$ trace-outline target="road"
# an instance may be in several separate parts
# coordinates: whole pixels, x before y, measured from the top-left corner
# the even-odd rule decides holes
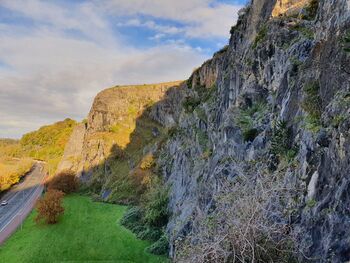
[[[0,206],[0,244],[4,242],[9,235],[20,225],[25,218],[30,212],[34,206],[36,201],[43,191],[43,187],[42,183],[45,176],[42,163],[38,162],[33,166],[32,170],[24,179],[24,180],[13,187],[1,198],[0,202],[5,200],[9,203],[5,206]]]

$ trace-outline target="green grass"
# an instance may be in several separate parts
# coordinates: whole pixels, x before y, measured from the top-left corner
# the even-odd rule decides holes
[[[64,198],[65,213],[57,225],[41,225],[37,226],[34,221],[37,212],[33,212],[25,221],[22,230],[18,230],[0,249],[0,261],[9,263],[14,262],[28,263],[33,262],[116,262],[120,263],[133,262],[147,263],[148,262],[168,262],[164,257],[158,257],[147,253],[143,250],[151,244],[137,239],[131,232],[120,225],[119,221],[126,209],[126,207],[102,203],[94,203],[87,197],[73,195]]]

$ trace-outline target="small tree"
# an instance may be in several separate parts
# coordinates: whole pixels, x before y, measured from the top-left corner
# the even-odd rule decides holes
[[[53,224],[57,223],[59,216],[64,213],[64,209],[62,206],[62,201],[64,194],[62,191],[54,190],[55,189],[51,189],[38,201],[37,206],[37,208],[38,214],[35,220],[38,224],[41,220],[44,220],[46,224]]]
[[[55,175],[47,184],[47,188],[50,189],[55,189],[63,192],[67,194],[72,193],[77,191],[79,187],[79,183],[77,178],[76,177],[74,172],[67,170],[66,170]]]

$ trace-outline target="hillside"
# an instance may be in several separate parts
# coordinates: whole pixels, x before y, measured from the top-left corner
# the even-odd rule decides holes
[[[96,193],[100,194],[102,199],[113,202],[126,204],[135,203],[143,191],[144,183],[148,180],[144,179],[149,176],[148,172],[139,169],[139,164],[143,156],[148,152],[152,152],[155,144],[164,138],[165,129],[150,117],[149,112],[153,105],[160,101],[169,90],[177,86],[182,82],[174,82],[134,86],[119,86],[102,91],[96,96],[86,122],[76,127],[65,150],[64,157],[58,168],[60,170],[74,170],[83,181]]]
[[[102,92],[96,97],[86,124],[76,128],[66,148],[62,166],[75,170],[88,189],[104,201],[138,204],[141,210],[130,210],[128,216],[136,212],[139,221],[127,225],[141,237],[155,228],[165,232],[169,241],[169,255],[177,262],[345,262],[350,260],[350,217],[348,205],[350,201],[350,158],[350,111],[350,61],[349,46],[350,10],[349,1],[255,0],[241,11],[237,24],[232,27],[229,45],[218,52],[193,73],[187,81],[157,92],[156,99],[145,100],[144,95],[152,92],[152,88],[139,89],[130,87],[123,89],[116,88]]]
[[[33,164],[33,159],[39,159],[47,162],[46,168],[50,174],[54,174],[58,164],[61,160],[65,146],[77,122],[67,118],[66,120],[42,127],[38,130],[24,135],[20,140],[0,139],[0,192],[7,189],[19,181],[21,177],[25,175],[31,168]]]
[[[21,138],[19,142],[20,146],[20,156],[30,157],[36,159],[42,160],[47,162],[47,166],[52,174],[56,170],[57,166],[60,161],[64,151],[65,146],[76,124],[74,120],[69,119],[65,119],[64,121],[57,122],[53,124],[42,127],[36,131],[31,132],[26,134]]]

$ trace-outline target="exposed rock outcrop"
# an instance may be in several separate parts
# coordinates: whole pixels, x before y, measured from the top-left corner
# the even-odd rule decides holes
[[[344,36],[349,35],[350,21],[350,5],[349,0],[319,1],[313,10],[307,9],[309,1],[290,1],[254,0],[242,10],[236,26],[232,27],[229,45],[195,71],[186,83],[181,84],[179,88],[166,89],[166,95],[151,107],[149,116],[162,125],[173,129],[172,134],[163,144],[158,161],[165,182],[171,187],[169,209],[172,215],[167,228],[171,246],[170,255],[175,258],[179,249],[178,242],[191,235],[200,235],[198,226],[207,218],[216,213],[218,199],[227,181],[239,186],[243,179],[251,182],[249,192],[264,178],[273,178],[282,191],[271,191],[271,195],[265,195],[265,215],[271,223],[282,225],[287,232],[296,238],[296,258],[301,262],[345,262],[350,260],[350,110],[350,55],[344,47]],[[130,101],[123,102],[124,108],[119,106],[120,96],[116,94],[97,98],[90,114],[84,141],[82,161],[91,169],[83,169],[94,173],[92,166],[105,159],[113,145],[126,146],[102,136],[111,126],[125,122],[125,107]],[[113,176],[108,175],[108,162],[105,173],[96,177],[102,182],[102,193],[113,183]],[[226,219],[234,222],[235,218],[222,218],[223,225]],[[201,244],[198,237],[191,244]],[[148,145],[144,152],[149,152],[153,148]],[[303,15],[295,17],[294,10]],[[130,169],[136,166],[130,163]],[[137,110],[144,110],[144,105]]]
[[[275,203],[276,220],[291,227],[298,238],[299,261],[326,262],[344,262],[350,259],[349,220],[350,184],[349,169],[349,93],[350,89],[349,56],[343,49],[342,37],[348,33],[350,20],[349,1],[320,1],[315,17],[305,19],[286,16],[273,18],[276,7],[273,1],[254,1],[242,11],[237,26],[233,27],[229,46],[220,54],[220,59],[215,57],[192,75],[187,92],[196,106],[190,110],[181,109],[178,119],[179,134],[166,145],[164,157],[159,161],[163,166],[164,178],[172,188],[169,207],[173,215],[168,226],[172,247],[171,253],[175,257],[177,239],[182,239],[196,229],[196,218],[201,218],[215,208],[215,197],[220,191],[222,182],[244,176],[254,178],[264,170],[269,171],[266,176],[281,176],[292,195],[283,197],[284,201]],[[275,123],[284,121],[290,131],[288,146],[283,151],[292,155],[293,161],[282,169],[280,164],[273,165],[271,152]],[[304,1],[294,1],[281,9],[304,6]],[[248,119],[248,125],[241,122],[242,117]],[[296,152],[287,152],[295,146]],[[275,196],[271,196],[271,202],[275,202]],[[247,116],[249,109],[255,109]]]
[[[75,171],[82,180],[88,184],[94,183],[98,185],[99,191],[106,200],[110,196],[103,193],[105,192],[112,193],[111,185],[109,186],[111,174],[122,176],[128,175],[130,169],[117,171],[112,171],[110,166],[113,164],[113,155],[124,154],[119,152],[127,151],[131,144],[131,138],[136,131],[138,118],[149,108],[163,98],[170,88],[175,89],[182,81],[174,81],[165,83],[145,85],[119,86],[104,90],[98,94],[94,100],[91,110],[86,121],[75,128],[69,142],[66,147],[64,155],[57,171],[68,169]],[[144,127],[144,133],[152,131],[148,131],[157,126],[149,123],[150,127]],[[139,143],[140,152],[147,142],[144,140]],[[138,139],[145,139],[141,135]]]

